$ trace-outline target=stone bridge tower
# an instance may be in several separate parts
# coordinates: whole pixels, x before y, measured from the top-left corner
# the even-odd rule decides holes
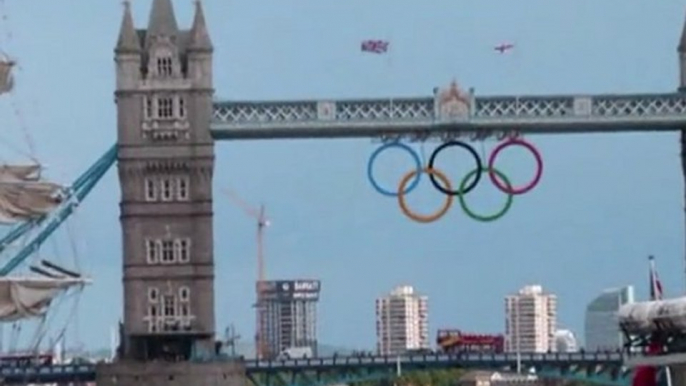
[[[214,361],[215,343],[212,184],[214,157],[214,146],[209,129],[212,111],[212,45],[207,31],[201,2],[196,2],[195,16],[190,30],[178,30],[171,0],[153,0],[148,26],[146,30],[136,30],[127,0],[115,53],[116,71],[116,100],[118,119],[118,167],[121,190],[120,218],[123,238],[124,319],[118,356],[113,363],[96,365],[96,381],[99,386],[241,386],[246,384],[243,368],[237,363]]]
[[[130,7],[127,2],[115,51],[116,73],[116,101],[118,116],[118,168],[121,191],[120,218],[123,237],[123,263],[124,317],[120,353],[121,358],[143,361],[160,360],[186,360],[192,357],[211,356],[214,350],[213,237],[212,186],[214,147],[209,128],[212,110],[212,46],[206,26],[201,2],[196,2],[194,21],[189,31],[178,28],[171,0],[153,0],[147,29],[135,30]]]

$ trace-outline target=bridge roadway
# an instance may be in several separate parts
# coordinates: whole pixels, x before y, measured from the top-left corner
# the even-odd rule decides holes
[[[432,97],[343,100],[311,100],[260,102],[240,101],[218,101],[214,103],[211,127],[213,138],[220,140],[296,138],[405,137],[416,139],[441,136],[449,139],[468,134],[480,139],[516,130],[523,133],[557,134],[648,131],[672,131],[686,128],[686,93],[606,95],[499,96],[477,97],[471,91],[460,99],[453,98],[452,110],[446,108],[445,95],[436,91]]]
[[[486,369],[515,369],[517,362],[517,355],[513,353],[503,354],[484,354],[466,353],[464,354],[432,354],[397,357],[328,357],[322,358],[266,361],[244,360],[247,376],[258,386],[282,384],[314,386],[334,382],[386,378],[395,375],[398,367],[404,372],[417,370],[455,368]],[[622,369],[624,358],[621,353],[558,353],[554,354],[529,353],[520,355],[522,368],[535,368],[544,372],[554,369],[563,376],[567,372],[587,371],[596,374],[606,374],[607,385],[626,385],[627,374]],[[94,381],[97,364],[75,364],[28,367],[0,367],[1,384],[49,383]]]

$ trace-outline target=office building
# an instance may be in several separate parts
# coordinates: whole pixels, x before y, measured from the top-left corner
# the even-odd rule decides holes
[[[554,350],[554,335],[557,328],[557,297],[552,294],[545,293],[540,285],[528,285],[519,290],[518,293],[509,295],[505,297],[506,327],[505,350],[511,352],[545,352]]]
[[[605,290],[589,303],[586,308],[585,319],[585,347],[587,351],[610,350],[615,350],[623,346],[624,338],[619,328],[617,316],[617,312],[622,305],[634,302],[634,290],[633,286],[625,286],[627,287],[609,289]]]
[[[555,332],[554,337],[554,351],[562,353],[577,352],[578,350],[578,343],[575,334],[571,330],[561,329]]]
[[[395,288],[386,296],[376,299],[376,306],[377,351],[381,355],[396,355],[410,350],[429,349],[428,320],[428,297],[416,294],[412,286],[400,286]]]
[[[317,338],[317,304],[320,292],[320,280],[277,280],[263,282],[262,293],[262,305],[258,309],[258,319],[261,315],[261,323],[258,321],[258,337],[261,329],[263,353],[264,357],[273,358],[289,348],[299,348],[310,347],[314,356],[316,356],[318,343]]]

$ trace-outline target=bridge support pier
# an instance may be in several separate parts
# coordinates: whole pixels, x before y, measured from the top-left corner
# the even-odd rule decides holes
[[[238,362],[206,362],[202,363],[190,362],[167,362],[163,361],[147,362],[119,361],[120,362],[98,364],[96,368],[96,385],[101,386],[190,386],[248,386],[248,381],[245,374],[245,368]]]

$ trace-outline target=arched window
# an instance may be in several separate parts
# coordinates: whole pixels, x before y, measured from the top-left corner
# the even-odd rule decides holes
[[[148,290],[148,299],[149,301],[154,303],[159,301],[159,292],[157,288],[153,287],[149,287]]]
[[[146,260],[148,264],[157,264],[159,260],[159,255],[160,251],[156,240],[152,239],[147,239],[145,243],[146,251]]]
[[[188,287],[184,286],[179,288],[179,295],[180,301],[185,302],[189,300],[190,296],[190,290]]]

